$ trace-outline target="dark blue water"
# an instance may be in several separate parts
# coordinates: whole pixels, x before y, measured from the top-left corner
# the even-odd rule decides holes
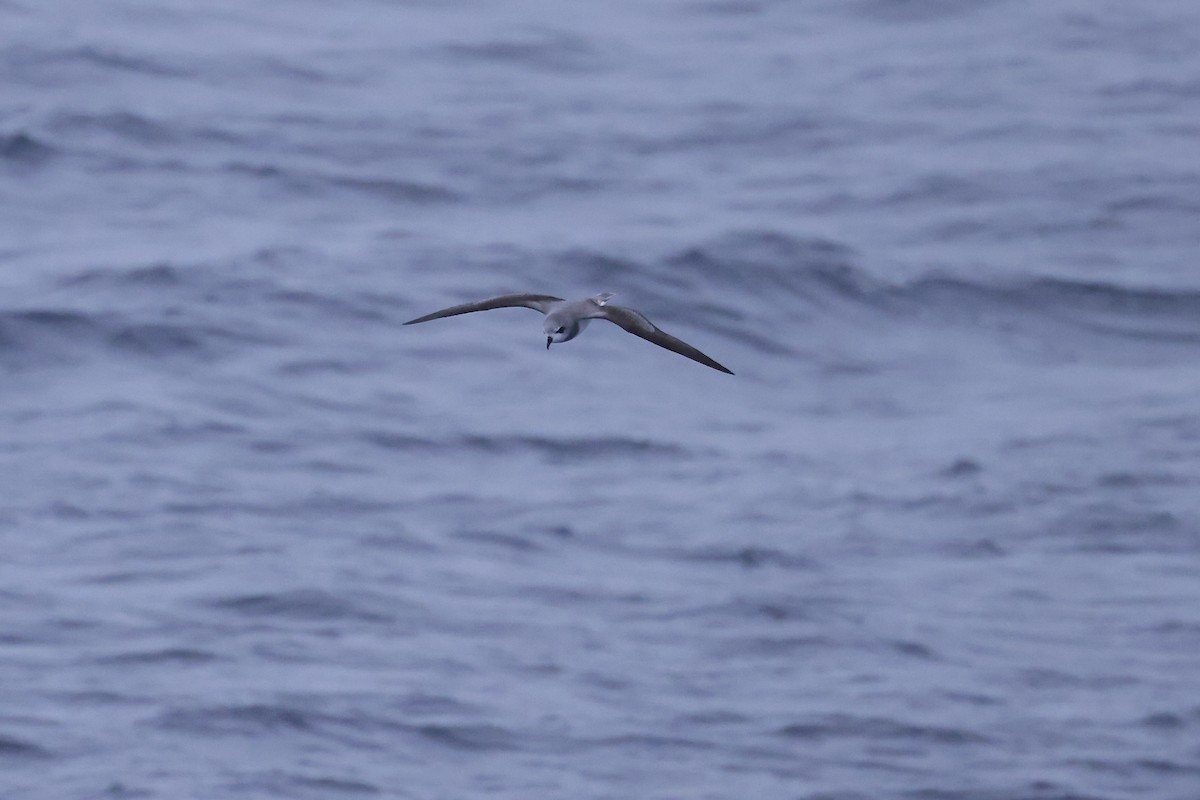
[[[865,0],[808,2],[306,2],[1,1],[0,32],[0,796],[7,798],[898,798],[1028,800],[1200,797],[1200,10],[1194,2]],[[513,290],[586,297],[605,290],[736,371],[727,377],[601,324],[547,353],[536,314],[511,309],[404,328],[402,322],[447,305]]]

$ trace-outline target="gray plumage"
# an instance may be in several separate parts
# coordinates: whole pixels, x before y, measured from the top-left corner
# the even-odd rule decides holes
[[[659,329],[637,310],[608,304],[612,293],[603,293],[591,298],[569,301],[554,296],[535,294],[511,294],[449,307],[403,323],[409,325],[462,314],[508,307],[522,307],[537,310],[545,315],[544,332],[547,337],[547,350],[552,343],[565,342],[577,337],[591,319],[605,319],[617,325],[627,332],[707,366],[732,375],[733,372],[695,348]]]

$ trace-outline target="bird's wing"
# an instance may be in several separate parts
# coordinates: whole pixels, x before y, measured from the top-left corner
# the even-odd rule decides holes
[[[638,311],[620,306],[606,305],[598,308],[593,318],[602,318],[614,323],[626,331],[650,342],[712,368],[733,375],[733,372],[695,348],[659,329]]]
[[[546,314],[550,305],[557,302],[563,302],[561,298],[547,295],[533,294],[509,294],[475,302],[461,304],[443,309],[409,321],[403,324],[408,325],[473,312],[509,307],[527,307]]]

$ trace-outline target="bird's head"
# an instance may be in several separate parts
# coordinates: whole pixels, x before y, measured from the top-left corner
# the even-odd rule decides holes
[[[552,343],[560,343],[572,339],[578,332],[578,326],[551,313],[544,320],[544,332],[547,338],[547,350]]]

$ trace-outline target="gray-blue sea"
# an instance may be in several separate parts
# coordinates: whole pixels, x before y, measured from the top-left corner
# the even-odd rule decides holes
[[[1200,5],[1193,0],[612,0],[597,4],[541,0],[0,0],[0,798],[662,800],[1197,800],[1200,780]],[[574,298],[606,291],[738,373],[726,376],[597,321],[578,339],[546,349],[539,315],[513,308],[404,327],[404,321],[456,303],[523,290]]]

